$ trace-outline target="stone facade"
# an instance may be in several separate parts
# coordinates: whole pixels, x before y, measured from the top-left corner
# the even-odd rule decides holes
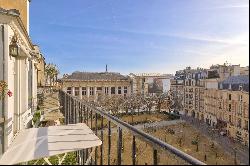
[[[28,35],[18,14],[12,11],[1,9],[0,12],[0,63],[4,65],[0,65],[1,70],[0,75],[0,80],[4,80],[7,84],[9,90],[14,94],[10,97],[6,96],[5,99],[0,102],[0,117],[4,119],[4,122],[0,124],[0,140],[0,154],[7,150],[14,137],[19,131],[30,127],[32,122],[33,115],[32,114],[36,108],[37,104],[37,66],[38,60],[36,56],[37,52],[36,52],[30,39]],[[9,46],[11,43],[13,38],[17,38],[17,47],[18,53],[16,57],[10,55],[10,50]]]
[[[242,91],[223,90],[217,89],[205,89],[205,120],[207,124],[213,126],[217,128],[227,130],[228,136],[233,138],[246,145],[249,146],[249,140],[248,142],[249,136],[249,93]]]
[[[120,73],[112,73],[108,72],[98,73],[80,72],[76,72],[69,76],[64,76],[64,78],[60,80],[62,81],[61,85],[63,90],[68,93],[74,95],[72,96],[77,96],[81,99],[83,99],[89,101],[97,101],[101,98],[99,97],[108,96],[113,96],[117,95],[124,96],[124,97],[130,95],[131,91],[131,81],[129,78],[119,74]]]
[[[197,77],[197,71],[187,72],[183,72],[187,74],[182,77],[185,81],[183,91],[184,89],[184,112],[187,116],[191,116],[205,122],[209,125],[220,130],[223,130],[227,132],[228,136],[248,146],[249,146],[248,137],[248,128],[249,124],[248,120],[249,116],[249,101],[248,103],[249,95],[249,75],[241,75],[239,65],[232,65],[227,68],[223,65],[219,65],[214,68],[212,67],[205,71],[204,77]]]
[[[38,62],[37,65],[38,70],[37,71],[37,86],[40,87],[44,87],[45,85],[46,80],[45,73],[45,65],[46,65],[44,56],[42,54],[38,46],[36,45],[34,45],[34,47],[37,53]]]
[[[132,82],[132,93],[135,94],[144,95],[148,95],[150,92],[151,94],[154,92],[150,91],[150,89],[153,90],[150,87],[154,81],[155,80],[157,79],[162,81],[162,92],[165,93],[169,91],[170,89],[170,84],[171,86],[170,80],[173,76],[169,74],[150,73],[140,73],[138,74],[130,73],[129,76],[131,78]]]
[[[19,11],[20,15],[20,17],[25,27],[27,32],[29,33],[29,6],[30,0],[0,0],[0,8],[9,9],[15,9]]]

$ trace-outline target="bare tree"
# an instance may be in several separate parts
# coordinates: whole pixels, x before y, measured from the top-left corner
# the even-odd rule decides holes
[[[146,107],[149,114],[151,114],[151,111],[154,105],[154,97],[150,95],[148,95],[144,97],[143,102],[143,103]]]
[[[166,93],[159,93],[161,94],[157,94],[156,97],[156,105],[158,113],[162,112],[161,111],[162,106],[164,102],[167,102],[167,98],[168,94]],[[157,115],[158,117],[158,114]]]

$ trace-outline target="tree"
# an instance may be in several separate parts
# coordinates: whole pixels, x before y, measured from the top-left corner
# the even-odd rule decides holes
[[[161,111],[161,110],[163,103],[167,101],[167,96],[169,95],[166,93],[158,93],[156,96],[156,104],[158,113],[162,112]],[[158,114],[157,115],[158,117]]]
[[[154,97],[150,95],[148,95],[144,97],[143,102],[143,103],[146,107],[149,114],[151,114],[151,111],[154,105]]]
[[[193,139],[191,143],[194,145],[196,145],[196,152],[200,151],[199,150],[199,145],[200,137],[198,133],[195,138],[194,137],[194,141]]]
[[[51,63],[50,63],[46,65],[45,70],[46,76],[48,81],[49,78],[50,83],[50,87],[51,85],[52,87],[57,80],[59,73],[59,71],[56,65]]]

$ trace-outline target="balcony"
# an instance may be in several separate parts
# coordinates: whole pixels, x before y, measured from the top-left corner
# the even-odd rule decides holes
[[[130,152],[131,156],[126,156],[126,159],[130,158],[131,164],[136,165],[140,159],[137,155],[137,148],[141,146],[139,142],[143,142],[151,148],[151,150],[147,150],[147,156],[152,159],[151,163],[144,163],[147,164],[172,164],[168,162],[164,163],[166,156],[172,156],[175,160],[173,164],[179,164],[177,165],[187,164],[204,165],[204,163],[196,159],[191,156],[159,139],[148,134],[143,131],[138,129],[114,116],[111,115],[94,106],[91,104],[70,95],[60,90],[59,94],[59,98],[61,106],[61,111],[64,115],[66,124],[84,123],[92,129],[99,137],[103,143],[102,145],[94,150],[92,149],[86,149],[77,151],[77,160],[79,164],[88,164],[103,165],[105,160],[108,165],[116,163],[115,164],[119,165],[123,164],[123,154],[125,148]],[[131,135],[131,146],[124,146],[125,142],[124,142],[123,138],[129,134]],[[112,147],[113,144],[117,145],[115,151]],[[107,125],[104,126],[104,120]],[[116,137],[115,142],[113,142],[114,138]],[[112,162],[111,159],[111,153],[112,155]]]

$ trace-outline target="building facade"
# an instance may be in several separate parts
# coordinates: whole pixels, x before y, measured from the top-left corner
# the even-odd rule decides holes
[[[34,46],[35,50],[37,53],[37,57],[38,61],[37,66],[37,86],[40,87],[44,87],[46,82],[45,71],[45,66],[46,64],[45,59],[41,52],[39,48],[39,46],[35,45]]]
[[[7,96],[0,101],[0,105],[1,111],[0,115],[3,120],[0,125],[0,133],[1,145],[0,154],[7,150],[8,147],[13,139],[15,134],[20,130],[31,127],[31,124],[33,116],[32,114],[36,107],[37,103],[37,64],[38,60],[36,54],[37,54],[31,41],[28,35],[26,27],[17,10],[8,10],[0,8],[0,61],[1,65],[0,66],[1,70],[0,75],[0,79],[6,82],[8,86],[8,90],[12,92],[12,96]],[[6,1],[0,1],[1,7],[4,7],[3,2],[6,2]],[[9,8],[15,8],[15,4],[13,7]],[[7,2],[11,2],[12,5],[12,1],[7,1]],[[17,2],[21,2],[21,0]]]
[[[19,16],[23,24],[23,25],[29,35],[29,4],[31,0],[0,0],[0,8],[7,9],[5,10],[13,9],[18,10]]]
[[[174,98],[175,102],[178,102],[179,106],[174,109],[178,109],[173,111],[177,111],[181,114],[184,114],[183,110],[184,104],[184,80],[177,78],[170,80],[171,84],[170,86],[170,90],[173,95],[173,100]]]
[[[89,72],[75,72],[70,75],[64,75],[64,76],[61,80],[61,85],[63,90],[68,93],[74,95],[72,96],[77,96],[81,99],[83,99],[89,101],[98,101],[101,97],[106,96],[113,96],[117,95],[126,97],[126,96],[130,95],[131,91],[131,81],[129,78],[118,73],[108,72],[99,73]]]
[[[130,73],[129,76],[131,78],[132,82],[131,88],[131,93],[136,94],[145,95],[159,93],[167,93],[170,89],[170,84],[171,86],[170,79],[174,77],[173,76],[169,74],[150,73],[137,73],[139,74]]]
[[[184,69],[182,73],[182,78],[186,78],[184,80],[184,114],[200,120],[217,129],[227,132],[228,136],[248,146],[249,146],[248,135],[249,121],[248,123],[249,115],[249,101],[248,103],[249,95],[249,75],[244,75],[239,65],[232,65],[228,66],[222,65],[217,65],[203,71],[202,72],[189,69],[187,73]]]

